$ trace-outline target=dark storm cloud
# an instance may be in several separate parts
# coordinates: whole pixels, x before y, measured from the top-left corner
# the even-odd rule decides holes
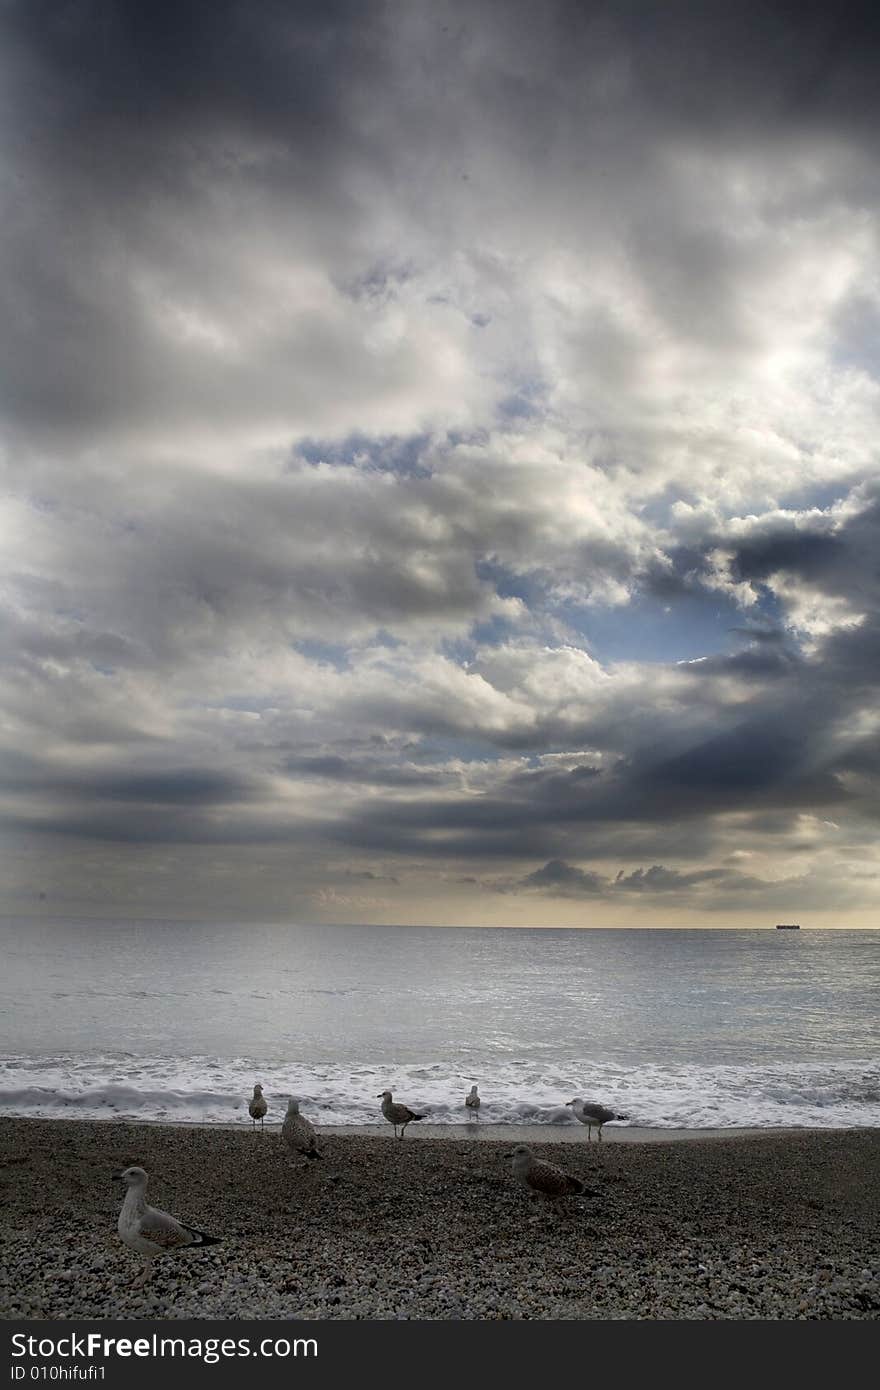
[[[667,759],[647,751],[600,776],[591,770],[581,779],[575,771],[565,774],[519,774],[496,787],[494,795],[412,804],[373,801],[337,830],[348,842],[391,850],[397,845],[441,854],[455,836],[456,853],[477,854],[512,845],[515,853],[532,838],[559,847],[579,826],[589,839],[600,829],[596,853],[608,848],[600,827],[630,826],[632,836],[652,824],[659,830],[673,821],[728,814],[761,805],[783,810],[804,809],[819,812],[857,801],[838,778],[847,763],[814,767],[816,753],[790,737],[748,725]],[[472,838],[459,839],[455,832],[469,832]],[[670,825],[669,836],[676,839],[678,831]]]
[[[374,763],[359,762],[337,755],[327,754],[311,756],[297,756],[287,759],[285,766],[290,774],[308,777],[314,777],[351,784],[365,784],[388,787],[435,787],[449,784],[450,776],[441,772],[415,766],[391,766]]]
[[[5,402],[13,418],[43,428],[131,424],[157,408],[223,417],[242,406],[251,386],[260,410],[281,406],[282,379],[252,377],[246,361],[192,355],[186,370],[144,308],[136,272],[148,273],[171,298],[185,284],[192,304],[235,304],[254,287],[229,264],[223,235],[230,212],[263,199],[275,233],[331,243],[341,276],[354,275],[361,259],[352,226],[366,211],[356,190],[367,179],[377,190],[446,155],[461,172],[507,127],[514,136],[519,164],[537,178],[543,161],[568,165],[585,135],[584,172],[616,186],[651,157],[643,134],[686,132],[734,145],[758,129],[773,136],[828,130],[873,147],[878,101],[871,52],[879,27],[871,7],[856,5],[840,15],[825,6],[683,4],[648,13],[644,6],[550,4],[536,28],[531,5],[408,7],[407,25],[394,5],[199,4],[9,4],[4,9],[8,137],[19,194],[7,223]],[[636,234],[635,251],[648,259],[664,313],[684,331],[716,334],[725,319],[735,340],[739,329],[730,307],[738,248],[705,230],[683,241],[679,213],[655,206]],[[326,353],[339,372],[366,370],[362,354],[347,360],[344,340],[306,311],[310,352],[280,338],[276,348],[305,374]],[[367,280],[380,290],[385,282],[373,266]]]
[[[176,770],[171,772],[136,774],[125,777],[110,776],[95,785],[95,793],[111,800],[135,802],[186,804],[237,802],[246,797],[246,785],[243,780],[206,770]]]
[[[524,878],[521,886],[528,888],[549,889],[554,892],[563,894],[588,895],[601,892],[604,886],[602,877],[591,871],[585,871],[574,867],[560,860],[553,860]]]
[[[799,654],[789,650],[765,649],[746,650],[730,655],[706,658],[696,668],[697,674],[708,675],[727,675],[744,680],[765,680],[789,676],[800,663]]]
[[[777,628],[754,626],[744,626],[732,629],[736,634],[745,638],[750,642],[771,645],[779,645],[786,642],[787,636],[781,629]]]
[[[626,875],[621,870],[614,882],[614,890],[657,893],[683,890],[698,884],[734,877],[722,870],[711,869],[685,873],[656,864],[645,870],[640,868]]]
[[[601,897],[610,902],[620,892],[685,901],[696,889],[705,908],[727,908],[743,899],[756,898],[769,904],[777,895],[792,892],[792,884],[799,880],[789,878],[783,883],[774,883],[733,870],[717,868],[683,872],[656,863],[647,869],[639,868],[627,874],[621,869],[613,879],[588,871],[561,860],[553,860],[517,882],[496,885],[498,890],[506,893],[536,890],[556,897],[585,898]],[[712,888],[713,896],[708,898],[700,889]]]
[[[765,580],[771,575],[784,570],[795,572],[804,579],[818,581],[833,571],[840,562],[843,551],[842,543],[836,536],[798,531],[793,525],[785,530],[781,528],[740,544],[736,550],[733,571],[736,578],[744,580]]]
[[[867,5],[559,3],[415,3],[14,3],[2,7],[2,168],[0,408],[9,490],[0,643],[5,824],[36,840],[253,848],[277,851],[266,891],[286,903],[286,884],[384,879],[404,891],[410,871],[486,885],[481,859],[512,896],[740,904],[792,879],[786,856],[820,856],[844,882],[849,860],[833,861],[838,814],[857,860],[880,807],[874,709],[880,657],[876,403],[877,12]]]
[[[672,5],[648,14],[637,2],[621,7],[626,29],[649,88],[661,99],[658,103],[687,125],[698,119],[734,120],[738,125],[803,130],[830,127],[869,136],[869,125],[878,109],[878,95],[872,73],[871,49],[880,38],[876,8],[865,2],[835,12],[822,3],[778,3],[774,0],[734,8],[718,4],[697,5],[677,0]]]
[[[747,723],[728,733],[717,736],[670,758],[659,759],[636,773],[634,792],[660,815],[663,807],[678,814],[696,814],[706,810],[731,809],[765,800],[778,805],[820,805],[846,800],[846,793],[829,770],[811,767],[815,752],[805,747],[799,731],[791,732],[786,728]]]
[[[336,2],[323,6],[223,3],[5,6],[6,148],[17,198],[5,223],[3,405],[8,419],[41,438],[63,428],[72,442],[106,431],[154,430],[156,411],[185,431],[196,420],[215,429],[291,408],[320,392],[322,371],[349,369],[349,383],[381,385],[365,356],[314,309],[300,303],[295,320],[262,338],[258,357],[223,349],[211,323],[248,319],[259,287],[259,258],[284,242],[303,251],[317,240],[336,254],[340,274],[348,263],[359,206],[348,175],[361,176],[381,154],[362,139],[357,96],[383,81],[386,48],[382,10]],[[233,245],[249,225],[253,246]]]
[[[0,768],[0,788],[27,790],[49,791],[56,797],[174,806],[221,805],[246,801],[257,794],[256,785],[241,776],[226,774],[207,768],[174,769],[150,772],[137,771],[101,773],[91,769],[48,769],[40,758],[10,752],[4,755]]]

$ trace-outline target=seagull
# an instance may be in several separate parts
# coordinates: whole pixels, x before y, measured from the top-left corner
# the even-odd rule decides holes
[[[473,1112],[473,1120],[479,1120],[479,1111],[481,1102],[478,1093],[477,1084],[473,1084],[465,1100],[465,1105],[469,1110]]]
[[[518,1145],[506,1156],[511,1158],[514,1177],[528,1188],[533,1196],[554,1201],[568,1195],[594,1195],[580,1179],[576,1178],[558,1167],[545,1161],[536,1159],[530,1149],[523,1145]]]
[[[425,1113],[415,1113],[405,1105],[393,1102],[391,1090],[386,1090],[376,1098],[382,1099],[381,1111],[383,1115],[394,1127],[395,1137],[403,1138],[406,1126],[411,1122],[425,1119]],[[400,1135],[396,1134],[399,1125],[401,1130]]]
[[[249,1103],[248,1109],[252,1120],[253,1128],[259,1118],[262,1130],[264,1118],[267,1112],[267,1103],[263,1097],[261,1085],[255,1084],[252,1098]]]
[[[316,1146],[316,1132],[310,1121],[299,1113],[299,1101],[290,1097],[287,1111],[282,1127],[282,1136],[294,1156],[298,1154],[308,1159],[317,1159],[322,1157]]]
[[[579,1098],[575,1098],[565,1104],[571,1107],[576,1119],[588,1127],[588,1143],[591,1138],[591,1131],[593,1126],[597,1127],[599,1142],[602,1138],[602,1126],[609,1121],[629,1119],[627,1115],[617,1113],[601,1105],[586,1103]]]
[[[181,1223],[168,1213],[147,1205],[145,1196],[149,1176],[143,1168],[134,1166],[113,1174],[114,1180],[122,1181],[127,1189],[118,1221],[118,1233],[124,1244],[144,1257],[145,1265],[140,1277],[134,1281],[133,1287],[138,1287],[144,1283],[150,1270],[152,1259],[159,1254],[192,1246],[205,1246],[219,1243],[219,1239]]]

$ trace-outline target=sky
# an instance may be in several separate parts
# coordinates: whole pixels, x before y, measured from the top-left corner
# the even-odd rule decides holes
[[[0,655],[0,911],[10,914],[536,926],[879,926],[880,408],[880,89],[875,79],[880,17],[869,4],[440,0],[275,3],[4,0],[0,7],[0,457],[2,461]]]

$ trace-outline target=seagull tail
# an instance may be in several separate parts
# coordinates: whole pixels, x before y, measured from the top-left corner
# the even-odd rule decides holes
[[[416,1121],[420,1121],[427,1117],[428,1112],[424,1112],[419,1114],[414,1114],[412,1117],[412,1122]]]
[[[187,1228],[190,1234],[193,1238],[193,1246],[206,1246],[221,1243],[222,1238],[212,1236],[204,1232],[191,1228]]]

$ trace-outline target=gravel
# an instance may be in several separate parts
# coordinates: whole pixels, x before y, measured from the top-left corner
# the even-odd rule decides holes
[[[581,1176],[598,1195],[566,1200],[558,1215],[532,1211],[527,1194],[512,1181],[505,1143],[324,1135],[324,1161],[297,1167],[277,1134],[120,1123],[0,1119],[0,1312],[4,1318],[553,1319],[876,1319],[880,1313],[880,1130],[836,1131],[642,1145],[532,1144],[534,1152]],[[151,1172],[150,1199],[182,1219],[223,1238],[222,1244],[157,1259],[144,1289],[130,1288],[141,1265],[115,1235],[121,1198],[110,1172],[134,1162]]]

